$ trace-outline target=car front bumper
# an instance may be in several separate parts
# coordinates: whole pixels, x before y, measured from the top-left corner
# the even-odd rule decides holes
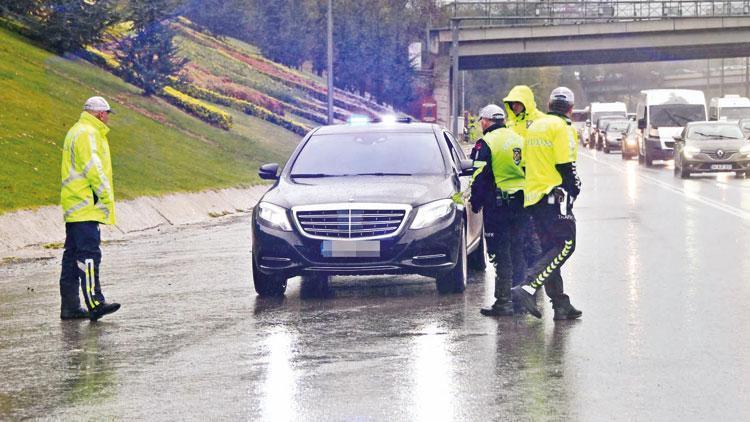
[[[692,173],[729,172],[745,172],[750,171],[750,157],[729,160],[719,160],[694,158],[689,160],[685,159],[682,164],[684,170]]]
[[[455,210],[452,214],[429,227],[415,230],[405,227],[395,236],[379,240],[380,244],[380,257],[339,258],[325,257],[322,252],[324,240],[308,238],[300,233],[296,227],[291,231],[282,231],[259,223],[254,212],[252,226],[253,257],[259,270],[264,274],[280,276],[287,278],[313,273],[329,275],[419,274],[433,277],[450,271],[457,263],[460,246],[461,226],[463,222],[460,210]]]

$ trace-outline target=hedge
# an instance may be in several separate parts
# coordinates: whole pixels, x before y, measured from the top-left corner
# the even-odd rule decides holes
[[[178,107],[213,125],[226,130],[230,129],[233,123],[231,115],[217,108],[168,86],[163,89],[162,94],[166,100]]]

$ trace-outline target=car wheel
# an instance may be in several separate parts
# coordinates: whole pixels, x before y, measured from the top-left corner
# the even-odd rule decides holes
[[[303,299],[312,298],[324,298],[332,296],[332,291],[329,284],[329,277],[321,274],[313,274],[309,275],[306,275],[301,278],[300,295]]]
[[[652,167],[653,165],[653,159],[649,156],[648,151],[647,149],[645,152],[644,150],[644,162],[647,167]]]
[[[684,165],[684,159],[680,159],[680,165],[678,174],[681,179],[688,179],[690,176],[690,172],[686,171]],[[677,171],[677,166],[675,162],[675,168]]]
[[[453,293],[462,293],[465,289],[468,275],[467,274],[467,248],[465,232],[462,224],[460,236],[461,242],[459,247],[458,258],[457,262],[453,269],[446,274],[440,275],[436,278],[436,284],[438,292],[442,294]]]
[[[262,297],[276,297],[284,295],[287,285],[287,279],[279,276],[270,276],[262,273],[257,267],[254,257],[252,259],[252,273],[254,285],[257,294]]]
[[[486,243],[486,239],[483,231],[482,231],[478,246],[475,251],[471,253],[468,257],[468,262],[469,268],[475,271],[484,271],[486,268],[486,256],[487,252]]]
[[[603,146],[603,149],[604,153],[608,154],[610,153],[610,149],[609,148],[606,144],[606,140]]]
[[[622,160],[629,160],[630,156],[628,154],[624,149],[622,152],[621,150],[621,156]]]
[[[640,164],[644,164],[644,159],[642,155],[640,154],[640,150],[637,155],[639,165]]]

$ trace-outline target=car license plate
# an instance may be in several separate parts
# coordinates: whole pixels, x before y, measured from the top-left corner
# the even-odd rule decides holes
[[[332,258],[376,258],[380,257],[381,247],[380,241],[355,241],[333,240],[324,240],[321,244],[321,253],[323,257]]]
[[[710,166],[712,170],[732,170],[732,165],[730,164],[714,164]]]

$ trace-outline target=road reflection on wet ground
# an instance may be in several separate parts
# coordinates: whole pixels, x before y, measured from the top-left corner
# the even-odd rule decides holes
[[[750,180],[713,176],[684,181],[674,178],[669,169],[647,169],[612,156],[586,154],[579,163],[585,190],[576,205],[579,222],[578,249],[563,274],[574,304],[585,312],[582,320],[554,323],[546,299],[538,301],[546,313],[541,321],[528,316],[498,319],[481,317],[479,307],[491,303],[493,272],[474,273],[464,295],[437,295],[433,279],[415,276],[335,277],[324,291],[305,288],[303,279],[291,280],[286,298],[257,299],[250,278],[248,217],[224,219],[211,224],[141,235],[126,242],[105,246],[103,268],[107,299],[124,303],[121,311],[96,323],[58,321],[58,259],[0,266],[0,419],[42,418],[65,419],[173,419],[352,420],[750,420],[750,332],[750,287],[746,281],[750,272]]]

